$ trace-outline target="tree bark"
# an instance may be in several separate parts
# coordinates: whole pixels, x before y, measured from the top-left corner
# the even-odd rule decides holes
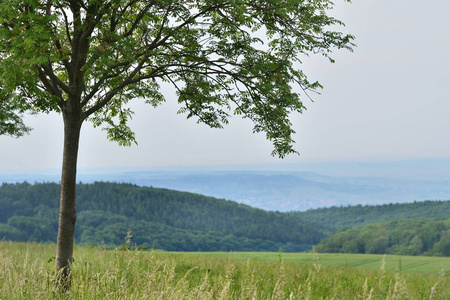
[[[76,191],[76,182],[77,164],[79,141],[82,121],[81,114],[72,110],[69,112],[63,110],[64,128],[64,140],[63,157],[61,179],[60,206],[58,235],[57,240],[57,250],[55,262],[55,268],[58,275],[58,282],[64,290],[69,289],[71,281],[70,270],[73,258],[73,252],[74,236],[76,217],[76,205],[75,201]]]

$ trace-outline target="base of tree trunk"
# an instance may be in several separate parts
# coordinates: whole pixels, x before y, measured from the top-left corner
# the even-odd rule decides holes
[[[58,292],[61,293],[66,293],[70,290],[72,281],[71,271],[70,270],[70,266],[67,266],[67,267],[60,269],[57,271],[55,281],[56,279],[56,287]]]

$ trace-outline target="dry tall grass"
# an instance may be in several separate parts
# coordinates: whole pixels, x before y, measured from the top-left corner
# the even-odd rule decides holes
[[[73,268],[73,284],[69,293],[63,295],[55,289],[52,257],[55,245],[47,245],[0,242],[0,299],[142,299],[341,299],[450,299],[450,277],[443,275],[424,275],[386,272],[380,260],[380,271],[368,271],[345,268],[328,267],[320,265],[320,255],[314,257],[314,265],[302,265],[295,263],[274,262],[213,258],[172,254],[159,251],[113,251],[96,248],[76,247]]]

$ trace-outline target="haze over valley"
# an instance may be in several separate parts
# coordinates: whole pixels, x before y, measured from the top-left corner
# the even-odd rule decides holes
[[[79,173],[79,181],[85,183],[104,181],[130,183],[142,186],[157,187],[190,192],[231,200],[258,208],[275,211],[301,211],[323,207],[357,205],[374,205],[392,203],[403,203],[428,200],[450,200],[450,159],[422,160],[371,162],[312,163],[299,166],[286,164],[270,169],[263,165],[255,166],[206,167],[154,169],[128,169],[123,170],[105,169],[82,169]],[[20,173],[0,175],[0,182],[59,182],[59,173],[55,171],[42,171],[31,173]]]

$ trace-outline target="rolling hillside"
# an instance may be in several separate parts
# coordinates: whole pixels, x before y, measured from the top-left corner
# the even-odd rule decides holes
[[[154,248],[172,251],[277,251],[281,248],[285,252],[310,251],[315,244],[321,252],[409,254],[414,255],[450,255],[446,249],[450,245],[449,232],[450,201],[431,201],[373,206],[360,206],[336,207],[286,213],[266,211],[230,201],[184,192],[125,184],[98,182],[91,184],[78,184],[77,189],[77,225],[75,235],[76,243],[110,248],[124,245],[127,234],[132,235],[131,244],[139,247]],[[45,183],[37,184],[21,183],[17,184],[3,184],[0,188],[0,239],[18,241],[55,242],[58,226],[59,185],[55,183]]]
[[[113,247],[123,244],[128,230],[132,231],[132,242],[139,246],[179,251],[214,251],[218,250],[229,251],[277,251],[281,248],[285,251],[299,251],[310,250],[312,246],[325,237],[325,233],[318,226],[314,227],[295,216],[284,213],[270,212],[229,201],[217,199],[196,194],[179,192],[163,189],[140,187],[129,184],[106,183],[98,182],[93,184],[78,184],[77,189],[77,226],[75,236],[77,243],[96,245],[104,244]],[[54,183],[34,184],[23,183],[19,184],[3,184],[0,189],[0,238],[21,241],[55,242],[57,231],[57,222],[59,198],[59,185]]]

